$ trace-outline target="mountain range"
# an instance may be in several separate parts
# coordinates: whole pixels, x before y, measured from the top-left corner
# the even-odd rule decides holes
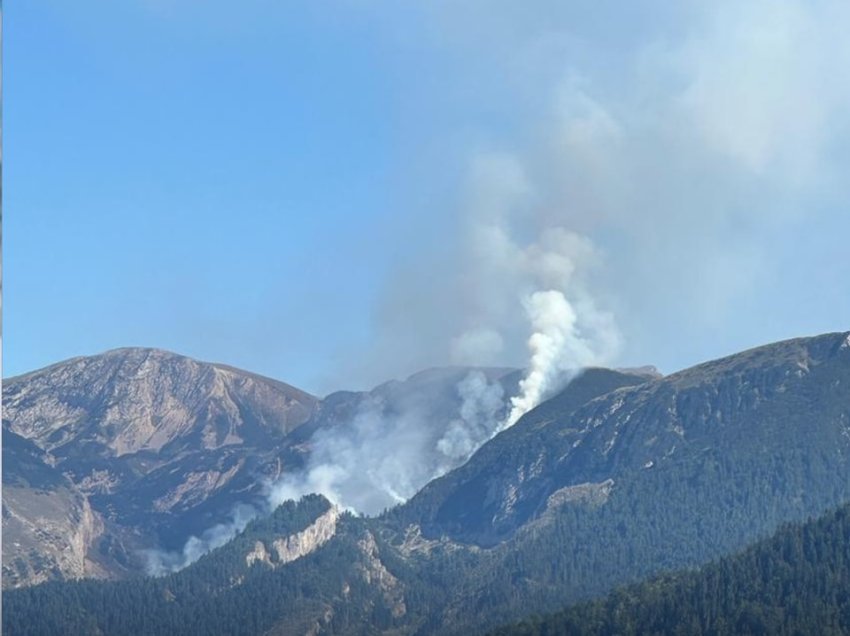
[[[319,400],[286,385],[218,365],[206,365],[154,350],[128,350],[72,361],[8,381],[4,403],[4,585],[11,587],[85,575],[126,581],[51,582],[6,593],[3,628],[13,634],[55,633],[60,626],[74,633],[197,633],[199,619],[208,634],[371,633],[479,633],[536,613],[552,612],[670,570],[696,567],[747,547],[786,524],[821,515],[850,499],[850,333],[837,333],[770,344],[663,377],[644,371],[588,369],[562,390],[418,490],[407,502],[372,517],[355,516],[317,495],[291,502],[248,523],[234,539],[180,571],[156,578],[139,577],[138,550],[155,545],[179,545],[189,535],[230,513],[237,503],[255,505],[265,479],[308,467],[316,437],[341,434],[362,403],[379,397],[384,413],[411,400],[427,405],[438,434],[450,427],[465,406],[456,388],[469,369],[437,369],[366,393],[338,393]],[[511,370],[481,370],[509,396],[521,374]],[[40,533],[46,519],[64,520],[66,532],[46,543]]]
[[[3,382],[3,587],[10,588],[51,580],[91,577],[116,579],[141,574],[149,568],[149,550],[179,551],[189,539],[240,514],[251,514],[265,506],[267,486],[282,475],[303,469],[317,431],[334,431],[339,437],[366,406],[387,416],[416,413],[437,437],[457,416],[462,404],[455,385],[471,371],[465,368],[431,369],[403,381],[390,381],[368,392],[339,391],[321,399],[281,382],[225,365],[205,363],[161,350],[133,348],[73,359]],[[509,369],[483,369],[477,372],[494,381],[503,378],[506,392],[514,390],[519,373]]]

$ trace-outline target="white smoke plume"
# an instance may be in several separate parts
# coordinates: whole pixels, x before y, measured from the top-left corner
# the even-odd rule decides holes
[[[174,551],[156,550],[142,550],[142,555],[145,560],[146,571],[149,576],[159,576],[178,571],[192,564],[205,554],[224,545],[245,528],[250,521],[266,511],[257,510],[254,506],[244,504],[236,506],[231,512],[229,519],[206,530],[199,536],[190,536],[181,550]]]
[[[502,387],[497,381],[489,381],[483,372],[473,370],[455,386],[459,403],[455,417],[445,418],[419,404],[400,410],[390,409],[383,399],[372,396],[363,403],[352,421],[316,433],[311,441],[312,449],[305,472],[285,476],[269,486],[268,495],[271,507],[309,493],[320,493],[338,506],[371,516],[407,500],[428,482],[461,464],[483,443],[491,437],[506,406]]]
[[[502,428],[510,427],[518,421],[520,417],[540,403],[543,397],[559,379],[564,380],[563,374],[568,373],[569,380],[583,367],[597,362],[598,358],[591,345],[576,332],[577,315],[561,291],[554,290],[534,292],[527,300],[525,306],[533,331],[528,343],[531,354],[529,368],[520,383],[520,394],[511,398],[511,410]]]
[[[495,428],[495,433],[513,425],[519,418],[572,379],[583,367],[611,363],[620,349],[621,337],[611,312],[599,310],[597,301],[590,292],[590,276],[603,259],[590,238],[560,226],[544,226],[536,237],[529,230],[543,214],[534,208],[538,197],[534,186],[518,158],[504,154],[479,156],[474,165],[468,234],[469,252],[466,268],[471,274],[470,292],[478,304],[470,315],[475,326],[456,337],[452,345],[474,343],[481,349],[481,343],[527,343],[527,372],[520,384],[520,393],[512,398],[508,417]],[[522,332],[530,327],[531,335]]]

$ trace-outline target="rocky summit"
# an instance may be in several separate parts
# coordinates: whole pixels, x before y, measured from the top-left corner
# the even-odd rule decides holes
[[[119,349],[95,356],[77,358],[4,381],[3,402],[3,585],[8,588],[55,578],[73,578],[81,576],[120,577],[143,569],[138,549],[160,544],[159,533],[188,515],[203,523],[233,504],[229,501],[211,502],[238,477],[252,472],[258,458],[279,444],[287,435],[310,419],[318,399],[284,383],[223,365],[205,363],[157,349]]]

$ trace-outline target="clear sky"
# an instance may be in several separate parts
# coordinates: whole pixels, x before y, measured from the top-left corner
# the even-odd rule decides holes
[[[843,32],[850,16],[844,2],[514,2],[266,1],[128,0],[122,2],[35,0],[10,4],[4,10],[4,377],[64,359],[122,346],[154,346],[251,369],[320,393],[335,387],[358,387],[443,362],[523,365],[527,328],[522,295],[535,287],[561,285],[582,316],[611,317],[621,344],[604,360],[613,364],[655,364],[667,371],[779,338],[850,328],[850,41]],[[493,246],[493,229],[506,241]]]

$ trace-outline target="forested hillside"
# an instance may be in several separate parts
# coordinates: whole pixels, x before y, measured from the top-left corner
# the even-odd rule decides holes
[[[843,507],[813,522],[783,527],[775,536],[736,555],[725,558],[698,571],[673,574],[617,591],[602,600],[581,604],[555,615],[530,620],[494,631],[492,636],[552,636],[558,634],[597,636],[616,634],[620,636],[662,634],[703,635],[746,634],[797,635],[807,634],[838,635],[850,633],[850,506]]]

